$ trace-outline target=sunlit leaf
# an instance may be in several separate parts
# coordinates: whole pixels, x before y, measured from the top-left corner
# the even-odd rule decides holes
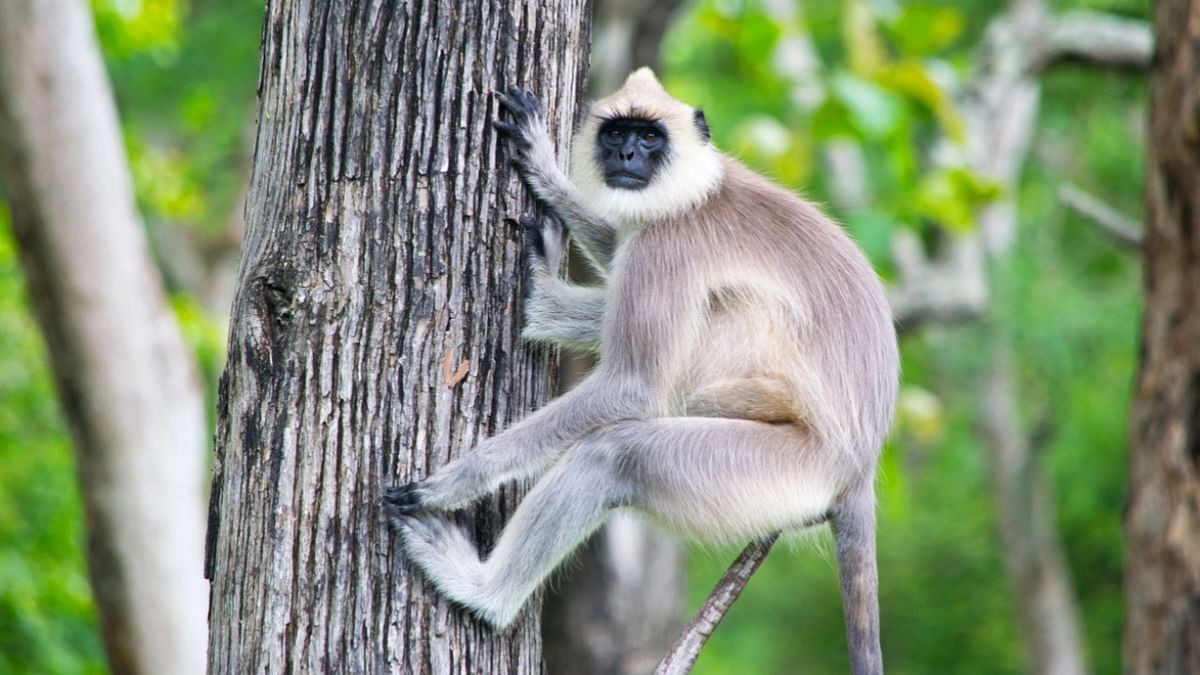
[[[851,69],[860,75],[869,76],[883,66],[886,60],[886,53],[876,27],[876,20],[868,7],[860,0],[845,0],[843,5],[842,30]]]
[[[160,61],[171,60],[177,53],[182,21],[187,9],[186,0],[92,0],[91,4],[102,46],[109,54],[120,56],[141,52],[149,53]]]
[[[896,22],[892,25],[890,33],[893,40],[902,53],[914,55],[926,55],[940,51],[948,47],[962,34],[965,23],[964,18],[960,10],[953,8],[937,6],[925,3],[912,3],[904,6]]]
[[[901,102],[895,94],[868,80],[863,79],[847,72],[843,72],[836,75],[831,82],[831,94],[841,102],[849,113],[855,125],[869,138],[880,138],[894,132],[903,119],[904,110]]]
[[[952,230],[965,231],[974,227],[974,214],[977,209],[1000,196],[1002,190],[999,183],[982,178],[965,169],[954,168],[935,171],[926,175],[917,187],[916,206],[918,213]]]
[[[922,63],[911,60],[907,60],[882,70],[878,75],[877,80],[881,86],[918,102],[928,109],[935,115],[948,138],[957,143],[965,143],[965,127],[951,97],[929,74]]]
[[[935,442],[941,438],[944,429],[945,419],[944,407],[940,399],[930,391],[917,385],[907,384],[901,388],[897,402],[896,425],[902,432],[909,435],[916,441],[927,444]]]

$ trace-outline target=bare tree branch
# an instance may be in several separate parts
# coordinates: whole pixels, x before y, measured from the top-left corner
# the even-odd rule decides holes
[[[941,322],[950,323],[972,319],[982,314],[988,304],[988,289],[983,272],[985,264],[983,251],[978,238],[974,234],[956,237],[947,243],[932,262],[926,255],[922,244],[914,233],[906,229],[899,229],[893,237],[893,258],[900,275],[900,280],[886,289],[898,330],[902,333],[929,322]]]
[[[681,635],[669,654],[659,664],[654,675],[684,675],[690,671],[707,640],[741,593],[751,577],[765,559],[778,537],[778,533],[749,544],[727,570],[693,620]]]
[[[1070,183],[1065,183],[1059,187],[1058,195],[1062,203],[1092,222],[1114,241],[1126,248],[1133,250],[1140,250],[1142,245],[1141,225],[1104,202]]]
[[[1067,60],[1078,60],[1102,66],[1143,70],[1149,67],[1153,49],[1153,34],[1149,24],[1143,21],[1092,11],[1074,11],[1063,14],[1049,23],[1044,38],[1044,50],[1040,64],[1043,68],[1057,62]]]

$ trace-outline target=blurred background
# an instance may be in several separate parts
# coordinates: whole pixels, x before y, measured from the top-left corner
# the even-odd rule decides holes
[[[1136,225],[1141,218],[1146,96],[1145,55],[1136,46],[1116,57],[1090,51],[1114,45],[1114,39],[1071,40],[1073,30],[1127,29],[1140,46],[1149,9],[1142,0],[1056,0],[1052,2],[849,0],[703,0],[654,3],[600,0],[594,27],[593,95],[614,89],[631,67],[651,62],[672,94],[705,109],[717,146],[826,207],[854,235],[890,286],[902,329],[904,382],[895,429],[884,455],[879,486],[881,598],[885,655],[892,673],[1015,673],[1035,671],[1040,635],[1058,630],[1090,673],[1119,672],[1123,604],[1121,519],[1126,475],[1126,421],[1136,357],[1140,280]],[[178,321],[202,373],[211,424],[241,238],[242,199],[251,161],[262,3],[256,0],[92,0],[91,7],[116,98],[139,210]],[[68,434],[18,261],[6,207],[0,200],[0,673],[106,673],[85,559],[84,519]],[[697,673],[840,673],[846,670],[843,623],[830,539],[820,535],[776,548],[699,659]],[[686,612],[697,606],[737,551],[701,547],[686,552]]]

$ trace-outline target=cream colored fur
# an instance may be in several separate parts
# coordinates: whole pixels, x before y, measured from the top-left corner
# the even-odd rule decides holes
[[[682,212],[698,205],[716,189],[723,176],[720,154],[701,136],[694,122],[695,109],[672,98],[663,88],[650,68],[641,68],[630,75],[620,90],[593,104],[585,120],[575,135],[571,151],[570,178],[580,192],[583,200],[602,216],[623,225],[636,224]],[[604,120],[618,117],[650,118],[661,122],[669,131],[670,155],[665,166],[661,167],[650,185],[637,191],[608,187],[592,154],[600,126]]]

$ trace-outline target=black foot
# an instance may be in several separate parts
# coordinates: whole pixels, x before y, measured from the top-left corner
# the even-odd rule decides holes
[[[411,482],[406,484],[386,489],[384,497],[384,505],[390,515],[397,516],[409,515],[421,511],[423,507],[418,493],[419,483]]]
[[[543,229],[541,225],[533,215],[523,215],[518,222],[523,229],[523,239],[525,245],[532,254],[544,259],[546,256],[546,243],[544,238]]]

